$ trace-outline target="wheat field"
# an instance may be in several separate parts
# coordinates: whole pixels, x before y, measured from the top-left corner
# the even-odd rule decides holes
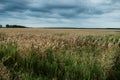
[[[47,29],[27,28],[23,29],[17,28],[4,28],[0,29],[0,80],[118,80],[120,79],[119,74],[120,76],[120,32],[119,30],[95,29]]]

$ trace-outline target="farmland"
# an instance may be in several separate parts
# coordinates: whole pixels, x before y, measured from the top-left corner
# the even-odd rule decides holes
[[[27,28],[23,29],[17,28],[12,29],[14,28],[6,29],[8,28],[3,28],[1,29],[0,30],[0,80],[120,80],[120,31],[118,30],[110,30],[84,29],[35,29]]]

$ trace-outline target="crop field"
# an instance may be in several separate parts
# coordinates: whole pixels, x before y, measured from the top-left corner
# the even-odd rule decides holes
[[[120,30],[106,30],[98,29],[100,30],[94,29],[47,29],[27,28],[23,29],[17,28],[1,28],[0,31],[0,80],[120,80]]]

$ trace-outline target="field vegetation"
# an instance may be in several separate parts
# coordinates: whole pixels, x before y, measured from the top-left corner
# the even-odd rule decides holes
[[[120,80],[120,36],[119,31],[107,31],[105,30],[101,31],[91,30],[93,31],[87,30],[80,30],[82,31],[76,30],[77,31],[71,30],[65,30],[67,31],[61,30],[52,30],[44,29],[40,30],[36,29],[1,29],[0,32],[0,80]]]

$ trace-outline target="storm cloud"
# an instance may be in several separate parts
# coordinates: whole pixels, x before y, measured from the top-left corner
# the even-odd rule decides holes
[[[19,24],[28,26],[33,27],[97,27],[113,27],[120,28],[120,0],[0,0],[0,24],[4,24],[2,25],[9,24]]]

